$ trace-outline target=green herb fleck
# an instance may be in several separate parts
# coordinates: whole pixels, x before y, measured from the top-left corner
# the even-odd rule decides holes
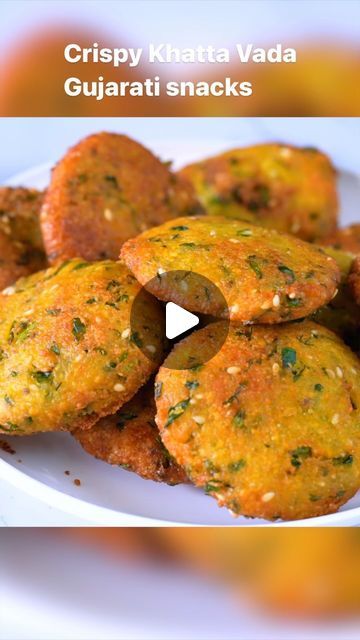
[[[191,389],[195,389],[199,387],[199,382],[194,380],[195,381],[186,381],[185,386],[186,388]]]
[[[296,279],[294,271],[288,267],[284,265],[280,265],[279,267],[278,265],[278,270],[285,275],[287,283],[290,284],[292,284]]]
[[[180,225],[172,227],[171,226],[171,230],[178,231],[182,231],[189,230],[189,227],[184,225]]]
[[[346,454],[339,456],[332,459],[333,465],[337,466],[340,465],[349,465],[353,463],[353,456],[350,454]]]
[[[79,317],[77,317],[73,319],[72,328],[72,332],[77,341],[80,341],[84,336],[86,332],[86,326],[81,320]]]
[[[236,472],[242,469],[243,469],[246,464],[246,462],[244,459],[240,459],[239,461],[233,462],[228,465],[228,470],[232,472]]]
[[[56,344],[58,343],[53,342],[50,348],[51,351],[57,355],[60,355],[60,350],[58,345]]]
[[[309,446],[304,445],[298,447],[294,450],[290,451],[291,457],[291,464],[296,468],[297,468],[301,467],[303,460],[304,460],[312,456],[312,448]]]
[[[296,352],[293,348],[289,347],[286,347],[282,349],[281,358],[282,356],[282,366],[286,368],[291,368],[296,364],[297,356]]]
[[[52,378],[52,371],[43,371],[37,370],[39,371],[34,371],[31,375],[37,382],[41,384],[46,382],[50,382]]]
[[[246,414],[244,410],[240,410],[240,411],[236,413],[233,419],[233,422],[237,428],[242,428],[244,425],[245,420],[245,416]]]
[[[247,257],[246,261],[249,265],[251,269],[255,272],[256,276],[259,280],[263,278],[263,274],[260,268],[258,258],[254,255],[252,255]]]
[[[318,392],[321,392],[324,388],[322,384],[318,383],[314,385],[314,390]]]
[[[165,427],[168,427],[177,419],[184,413],[188,406],[190,401],[190,398],[189,398],[179,402],[168,410],[168,418]]]

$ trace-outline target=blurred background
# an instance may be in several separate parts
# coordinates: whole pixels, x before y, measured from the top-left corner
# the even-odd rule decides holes
[[[0,31],[0,115],[10,116],[55,115],[198,116],[260,115],[265,116],[360,116],[360,94],[358,90],[360,75],[360,4],[355,0],[238,0],[217,2],[206,0],[138,1],[92,1],[2,0]],[[171,65],[149,65],[145,63],[129,71],[128,67],[116,69],[102,63],[69,65],[63,58],[64,45],[72,41],[88,47],[97,42],[102,46],[147,47],[148,43],[169,43],[177,47],[195,47],[199,45],[231,48],[236,43],[252,43],[256,46],[268,47],[278,43],[298,49],[297,64],[239,64],[235,55],[229,64]],[[106,80],[139,80],[156,75],[159,71],[164,79],[220,80],[227,76],[239,81],[248,80],[253,83],[254,93],[250,98],[109,98],[99,102],[92,98],[69,98],[63,93],[63,82],[68,76],[77,75],[83,80],[96,79],[102,74]]]
[[[0,637],[4,640],[99,640],[276,640],[354,640],[359,637],[360,591],[360,529],[252,529],[248,530],[209,528],[181,529],[111,529],[18,529],[1,531],[0,614],[1,618]]]
[[[360,118],[157,118],[0,118],[0,182],[18,173],[45,163],[53,164],[61,158],[69,147],[73,145],[86,135],[104,130],[127,134],[150,148],[156,153],[161,149],[161,154],[164,160],[173,160],[178,165],[187,162],[187,150],[191,148],[192,156],[189,160],[202,158],[223,149],[254,144],[261,142],[276,141],[304,146],[317,146],[330,155],[336,166],[345,170],[360,174],[360,146],[354,142],[360,139]],[[193,152],[198,147],[197,157]]]

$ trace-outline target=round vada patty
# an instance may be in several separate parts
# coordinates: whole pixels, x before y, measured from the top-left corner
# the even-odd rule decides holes
[[[29,189],[21,187],[0,187],[0,291],[12,284],[19,278],[31,274],[46,267],[46,259],[40,229],[40,211],[43,199],[43,194],[35,189]]]
[[[254,216],[262,226],[276,229],[281,232],[291,233],[305,240],[311,241],[321,238],[335,231],[337,223],[338,201],[336,186],[336,172],[328,157],[313,147],[298,147],[281,144],[262,144],[244,148],[232,149],[220,155],[184,167],[178,174],[193,185],[201,203],[210,215],[219,214],[235,218],[248,214]]]
[[[151,360],[138,347],[138,337],[132,334],[130,323],[131,305],[140,288],[134,277],[122,263],[106,261],[92,264],[79,260],[73,260],[21,280],[0,295],[0,432],[19,435],[45,431],[91,427],[101,417],[115,412],[144,384],[163,357],[162,313],[158,301],[150,296],[142,298],[144,306],[141,310],[143,348],[151,347]]]
[[[166,359],[157,376],[157,422],[164,444],[194,483],[216,498],[220,506],[226,506],[233,514],[270,519],[300,519],[334,512],[356,493],[360,485],[360,365],[358,359],[335,334],[309,320],[281,325],[245,327],[231,324],[227,340],[216,356],[204,365],[194,366],[192,371],[171,370],[172,362],[186,361],[194,346],[206,349],[211,341],[216,340],[216,323],[196,332],[178,344]]]
[[[74,257],[81,257],[87,260],[117,259],[123,242],[143,230],[177,216],[198,212],[201,208],[190,185],[181,178],[171,173],[167,163],[163,163],[144,147],[126,136],[104,132],[87,137],[74,146],[54,168],[42,211],[42,229],[48,258],[51,263]]]
[[[149,230],[126,242],[122,248],[121,257],[139,281],[154,295],[164,301],[171,301],[191,311],[224,317],[224,311],[218,304],[207,287],[199,287],[196,278],[187,278],[187,273],[195,272],[211,281],[221,292],[228,304],[227,312],[231,320],[245,322],[276,323],[304,317],[330,301],[336,291],[340,278],[340,271],[334,259],[324,253],[322,249],[295,238],[239,221],[217,216],[202,216],[204,217],[179,218]]]
[[[122,467],[137,474],[143,478],[174,485],[188,481],[185,473],[172,458],[163,445],[155,421],[156,407],[154,397],[154,384],[149,383],[144,387],[114,415],[103,418],[89,430],[76,430],[73,434],[87,453],[108,463]]]

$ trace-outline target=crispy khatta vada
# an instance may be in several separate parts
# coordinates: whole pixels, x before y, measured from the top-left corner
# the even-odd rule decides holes
[[[181,178],[170,172],[167,163],[163,163],[144,147],[126,136],[104,132],[87,137],[74,146],[54,168],[42,211],[42,227],[47,255],[51,263],[74,257],[81,257],[88,260],[117,259],[123,242],[148,228],[178,216],[198,212],[201,208],[197,201],[192,186]]]
[[[321,249],[290,236],[282,235],[274,231],[227,218],[215,216],[177,218],[125,242],[121,252],[122,258],[141,283],[154,295],[164,301],[171,301],[191,311],[217,316],[224,314],[206,287],[199,289],[196,279],[187,280],[186,273],[195,272],[211,281],[221,292],[228,304],[228,313],[231,320],[245,322],[276,323],[306,316],[325,304],[333,297],[341,276],[336,262]],[[186,274],[180,279],[170,273],[177,270]]]
[[[334,512],[357,492],[360,485],[360,388],[359,384],[360,366],[358,359],[335,334],[310,320],[280,325],[247,327],[231,324],[226,342],[216,356],[204,365],[194,366],[192,370],[173,370],[173,364],[187,360],[195,350],[206,349],[216,337],[216,323],[192,334],[176,345],[160,369],[156,382],[157,423],[165,446],[195,484],[217,499],[219,505],[227,507],[233,514],[277,520],[301,519]]]
[[[261,225],[296,235],[302,239],[311,241],[325,236],[335,231],[337,223],[338,203],[336,184],[336,173],[328,157],[316,149],[308,147],[300,148],[288,145],[276,144],[262,144],[246,148],[233,149],[217,156],[185,167],[178,173],[193,185],[203,206],[210,215],[218,214],[236,218],[240,217],[246,212],[251,212]]]
[[[113,465],[117,465],[134,472],[144,478],[173,485],[187,481],[185,473],[171,457],[163,445],[155,421],[156,407],[154,397],[154,383],[148,383],[128,402],[114,415],[103,418],[89,430],[79,430],[73,433],[75,437],[86,451],[91,455]]]
[[[34,189],[5,187],[0,187],[0,291],[12,284],[19,278],[30,274],[45,268],[46,264],[46,259],[41,234],[39,217],[44,194]]]
[[[135,279],[123,264],[108,261],[91,264],[80,260],[73,260],[21,280],[0,295],[0,432],[17,435],[56,430],[72,430],[76,428],[89,428],[102,417],[115,412],[144,384],[156,367],[156,356],[160,364],[163,354],[162,312],[158,301],[149,295],[143,306],[142,315],[144,326],[142,337],[147,336],[152,350],[152,359],[147,358],[138,347],[138,336],[133,334],[130,327],[131,305],[140,288]]]

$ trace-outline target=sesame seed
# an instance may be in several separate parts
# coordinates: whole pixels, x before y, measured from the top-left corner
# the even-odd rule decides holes
[[[334,414],[331,420],[331,423],[334,425],[338,424],[339,420],[339,414]]]
[[[268,492],[264,494],[263,494],[262,498],[262,502],[264,502],[266,503],[270,501],[275,497],[275,493],[273,492]]]
[[[338,289],[336,289],[331,299],[334,299],[338,293]]]
[[[130,335],[130,328],[126,328],[121,334],[121,338],[125,339],[129,337]]]
[[[336,368],[336,373],[339,378],[343,378],[343,373],[342,369],[338,366]]]
[[[279,372],[280,368],[279,364],[276,361],[272,366],[272,370],[274,374],[277,374]]]
[[[355,375],[357,375],[357,370],[353,367],[351,367],[351,372]]]
[[[193,421],[198,424],[201,425],[205,423],[205,418],[201,416],[193,416]]]
[[[235,244],[239,244],[241,241],[238,239],[234,238],[230,238],[229,241],[230,242]]]
[[[203,394],[197,394],[196,393],[195,398],[201,400],[199,399],[203,399]]]
[[[95,317],[95,322],[98,324],[102,323],[101,322],[101,318],[99,317]]]
[[[112,221],[113,219],[113,212],[109,209],[107,207],[104,211],[104,218],[108,221]]]
[[[280,304],[280,296],[277,294],[275,294],[272,301],[274,307],[278,307]]]
[[[14,294],[15,290],[15,288],[11,286],[6,288],[2,291],[3,295],[10,295]]]
[[[227,373],[230,373],[228,374],[233,375],[239,372],[240,372],[240,367],[236,366],[231,366],[227,368]]]
[[[230,307],[230,311],[233,313],[235,313],[239,311],[239,305],[237,304],[235,304]]]
[[[114,386],[114,391],[119,392],[121,392],[125,390],[125,389],[124,385],[120,383],[116,383]]]
[[[180,288],[184,291],[188,291],[188,283],[184,280],[183,279],[180,283]]]
[[[291,230],[293,233],[297,233],[300,229],[300,224],[298,222],[294,222],[291,227]]]
[[[291,292],[288,296],[289,299],[295,299],[296,295],[293,291],[292,294]]]
[[[33,314],[34,310],[32,309],[27,310],[26,313],[25,311],[23,315],[25,316],[29,316],[29,315]]]
[[[216,230],[211,230],[209,234],[211,237],[215,237],[216,235]]]
[[[165,273],[165,270],[162,268],[160,266],[157,270],[157,274],[160,275],[161,275]]]
[[[194,405],[196,404],[196,400],[194,397],[190,399],[189,403],[190,405]]]
[[[156,349],[156,347],[155,346],[150,344],[151,345],[146,345],[145,349],[151,353],[155,353]]]
[[[334,371],[328,368],[326,368],[325,371],[328,376],[329,377],[333,379],[335,379],[335,375]]]

